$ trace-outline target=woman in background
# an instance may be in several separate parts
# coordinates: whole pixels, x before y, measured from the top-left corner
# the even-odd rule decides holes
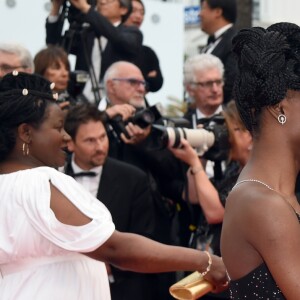
[[[69,94],[68,89],[70,78],[70,65],[67,54],[64,49],[58,46],[50,45],[45,48],[41,50],[35,55],[34,60],[35,73],[42,76],[51,82],[55,84],[53,90],[53,91],[58,93],[58,100],[61,104],[61,108],[66,107],[71,104],[75,104],[76,102],[75,98]]]
[[[230,146],[228,162],[222,179],[218,180],[209,178],[205,171],[201,161],[198,156],[195,149],[191,147],[187,140],[182,140],[182,148],[169,148],[174,155],[188,164],[190,168],[187,172],[188,184],[188,201],[192,204],[199,204],[205,218],[204,220],[199,220],[198,228],[205,232],[205,237],[199,237],[205,243],[201,245],[196,241],[202,250],[209,249],[215,254],[220,255],[220,240],[222,224],[224,213],[225,202],[229,192],[236,182],[241,171],[248,159],[252,145],[252,139],[250,133],[245,127],[240,118],[235,103],[232,99],[227,105],[222,112],[225,119],[226,125],[229,135],[229,140]]]

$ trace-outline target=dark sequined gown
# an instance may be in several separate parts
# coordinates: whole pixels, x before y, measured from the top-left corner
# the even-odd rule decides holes
[[[243,300],[247,299],[256,300],[262,299],[267,300],[279,300],[286,299],[280,290],[272,276],[268,268],[265,263],[263,263],[245,276],[237,280],[232,280],[230,283],[230,295],[231,299],[238,300],[243,299]],[[297,217],[300,224],[300,217],[297,213]]]
[[[276,284],[271,274],[266,265],[263,263],[251,272],[245,276],[237,280],[232,280],[230,283],[230,295],[231,299],[238,300],[243,299],[256,300],[260,299],[267,300],[279,300],[286,299]]]

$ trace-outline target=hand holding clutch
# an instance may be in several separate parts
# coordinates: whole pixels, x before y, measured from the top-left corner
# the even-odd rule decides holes
[[[213,285],[209,282],[203,278],[202,274],[196,271],[176,283],[170,287],[169,291],[172,296],[176,299],[183,300],[195,300],[201,297],[212,290],[213,289]]]

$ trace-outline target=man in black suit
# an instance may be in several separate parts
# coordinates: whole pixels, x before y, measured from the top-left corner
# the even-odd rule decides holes
[[[225,67],[225,83],[223,88],[224,92],[224,102],[225,104],[232,99],[232,90],[234,81],[237,71],[237,64],[234,56],[232,52],[232,38],[236,35],[237,31],[234,26],[237,16],[237,7],[236,0],[201,0],[201,8],[200,12],[201,30],[209,35],[207,46],[202,49],[200,53],[210,53],[220,58]]]
[[[96,8],[90,5],[87,0],[70,0],[72,7],[78,9],[77,13],[73,12],[75,21],[71,22],[70,28],[67,35],[70,38],[62,40],[62,30],[64,23],[64,18],[59,15],[64,0],[53,0],[50,15],[47,19],[46,26],[46,44],[52,44],[63,43],[67,51],[72,54],[76,55],[76,64],[75,69],[89,71],[91,75],[95,74],[95,79],[99,85],[107,68],[113,63],[120,60],[133,61],[139,53],[142,45],[143,36],[139,29],[133,26],[129,27],[122,24],[126,19],[131,9],[131,0],[97,0],[97,4]],[[99,102],[100,99],[94,99],[93,89],[94,87],[89,80],[84,88],[84,94],[90,102]],[[76,29],[73,31],[74,23],[76,24]],[[71,37],[75,30],[75,36]]]
[[[88,104],[80,104],[71,108],[67,114],[65,127],[72,139],[69,143],[68,147],[72,154],[65,167],[65,173],[72,176],[88,190],[105,204],[111,213],[117,230],[125,232],[137,233],[151,238],[154,227],[153,221],[154,219],[153,204],[146,175],[144,172],[133,166],[108,157],[109,142],[102,119],[102,113],[98,111],[95,106]],[[131,272],[120,271],[112,266],[107,266],[111,281],[110,286],[111,288],[112,300],[147,299],[154,299],[155,286],[153,282],[154,278],[153,275],[140,274]]]

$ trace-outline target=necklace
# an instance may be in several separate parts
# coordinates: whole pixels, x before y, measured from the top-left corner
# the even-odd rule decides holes
[[[268,188],[268,189],[273,191],[276,192],[278,192],[272,188],[267,184],[259,180],[253,179],[244,179],[246,180],[242,180],[236,183],[232,189],[232,190],[236,188],[236,187],[242,183],[247,182],[256,182],[261,184]]]

